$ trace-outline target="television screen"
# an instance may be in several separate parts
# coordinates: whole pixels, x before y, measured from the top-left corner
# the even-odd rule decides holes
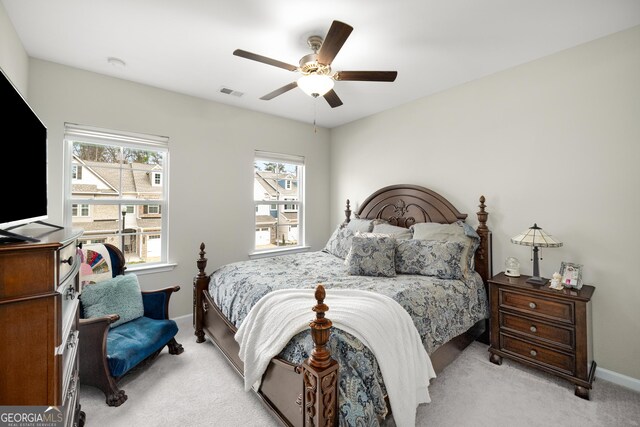
[[[47,191],[47,128],[30,107],[3,71],[0,68],[0,105],[1,117],[3,164],[0,168],[0,181],[2,185],[2,207],[0,211],[0,229],[7,229],[38,220],[46,219],[48,214]]]

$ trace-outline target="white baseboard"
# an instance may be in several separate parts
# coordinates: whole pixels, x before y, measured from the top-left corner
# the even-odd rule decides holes
[[[613,383],[630,389],[635,391],[640,392],[640,379],[636,379],[632,377],[628,376],[612,371],[598,367],[596,367],[595,377],[602,379]]]
[[[193,315],[191,314],[186,314],[181,316],[175,317],[174,317],[171,319],[177,322],[181,322],[186,320],[187,319],[191,320]]]

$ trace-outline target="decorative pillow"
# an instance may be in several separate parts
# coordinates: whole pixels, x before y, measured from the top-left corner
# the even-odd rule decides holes
[[[412,239],[401,241],[397,244],[395,258],[395,266],[397,273],[433,276],[443,279],[460,279],[463,275],[461,258],[464,250],[464,245],[460,242],[419,240]]]
[[[428,223],[421,223],[415,224],[410,227],[413,233],[413,239],[421,240],[440,241],[458,242],[464,245],[463,253],[461,257],[462,265],[462,273],[465,275],[474,269],[474,260],[475,254],[480,242],[480,237],[472,227],[461,221],[450,224]]]
[[[411,239],[412,235],[411,230],[406,228],[397,226],[387,223],[374,223],[372,232],[376,234],[385,234],[393,237],[399,240],[404,239]]]
[[[80,280],[81,284],[89,284],[111,279],[113,276],[111,261],[111,257],[107,248],[102,244],[91,244],[89,245],[85,245],[77,251],[80,259]]]
[[[323,250],[324,252],[329,253],[342,259],[345,259],[351,247],[353,237],[355,233],[350,229],[342,225],[338,226],[329,239]]]
[[[122,324],[138,318],[144,316],[144,310],[141,291],[136,274],[118,275],[111,279],[84,286],[80,296],[85,318],[91,318],[100,317],[111,314],[116,314],[120,315],[120,319],[109,326],[113,328]]]
[[[354,218],[350,220],[350,222],[345,226],[354,232],[371,232],[373,228],[373,220],[369,219]]]
[[[382,236],[357,234],[353,237],[351,248],[345,262],[348,268],[348,274],[353,275],[396,277],[395,260],[395,249],[396,243],[394,238],[387,236]]]

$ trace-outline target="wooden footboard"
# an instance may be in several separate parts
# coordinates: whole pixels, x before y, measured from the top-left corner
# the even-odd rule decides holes
[[[324,303],[325,290],[320,284],[316,290],[317,304],[311,309],[316,313],[316,317],[310,324],[314,347],[311,356],[300,365],[294,365],[280,358],[273,358],[263,376],[260,388],[256,392],[263,402],[285,426],[297,427],[337,425],[337,406],[338,364],[331,356],[327,346],[332,322],[324,316],[328,308]],[[244,377],[244,364],[239,357],[239,345],[234,338],[237,328],[229,322],[217,306],[208,291],[210,277],[205,272],[207,261],[204,242],[201,244],[197,262],[198,272],[194,279],[193,290],[193,325],[197,343],[206,342],[206,335],[216,345],[239,374]]]

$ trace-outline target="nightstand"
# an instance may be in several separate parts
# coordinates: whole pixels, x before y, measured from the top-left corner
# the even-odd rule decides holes
[[[488,280],[490,288],[489,294],[491,310],[490,327],[490,362],[500,365],[503,357],[509,358],[568,380],[575,385],[575,395],[588,400],[597,363],[592,359],[591,328],[591,298],[595,290],[594,286],[584,285],[580,290],[568,288],[559,291],[549,288],[549,283],[542,285],[536,285],[525,282],[531,276],[509,277],[502,272]]]

